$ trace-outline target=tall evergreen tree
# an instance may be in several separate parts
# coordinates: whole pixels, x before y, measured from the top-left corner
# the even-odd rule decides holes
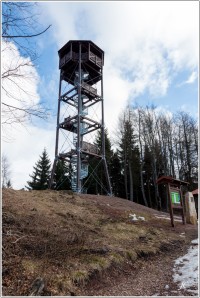
[[[55,189],[58,190],[67,190],[71,189],[70,176],[70,172],[69,167],[64,160],[58,160],[55,171],[55,183],[56,181]]]
[[[108,190],[108,184],[106,178],[105,170],[103,162],[101,162],[100,165],[97,170],[97,174],[100,179],[101,185],[98,185],[98,193],[102,194],[100,195],[107,194]],[[111,148],[111,142],[109,138],[107,129],[104,130],[105,146],[105,156],[107,164],[108,170],[109,175],[110,175],[111,163],[111,159],[113,152]],[[102,147],[102,136],[101,131],[98,131],[96,138],[95,143],[99,149],[100,151]]]
[[[151,208],[153,207],[155,203],[154,200],[152,203],[152,198],[154,198],[153,194],[154,192],[153,185],[153,181],[152,176],[153,178],[152,169],[152,164],[151,166],[152,160],[152,155],[148,146],[146,145],[145,144],[144,151],[144,159],[143,174],[143,178],[145,182],[145,193],[148,200],[149,205]]]
[[[112,191],[113,195],[119,197],[124,198],[125,192],[124,179],[122,173],[122,167],[119,156],[117,151],[113,153],[113,154],[110,161],[110,175],[111,179]]]
[[[44,150],[38,161],[36,163],[34,167],[33,166],[34,171],[33,171],[32,175],[28,175],[32,178],[32,181],[27,181],[28,186],[25,186],[30,190],[43,190],[48,188],[48,184],[50,173],[51,162],[48,156],[46,149],[44,147]]]
[[[133,197],[135,202],[142,204],[144,203],[144,201],[142,197],[141,189],[141,185],[140,168],[140,154],[138,146],[135,143],[134,145],[132,157],[132,163],[133,187]]]
[[[139,149],[136,149],[135,141],[135,137],[132,124],[130,120],[125,119],[123,123],[123,128],[122,126],[120,145],[119,143],[120,148],[119,153],[120,151],[120,158],[122,162],[123,171],[125,188],[125,195],[126,199],[128,199],[132,201],[134,200],[134,190],[133,175],[134,163],[134,159],[136,159],[135,153],[137,153]],[[139,156],[136,157],[139,158]]]
[[[89,182],[84,186],[88,188],[87,192],[89,193],[100,194],[107,194],[108,190],[105,172],[103,161],[100,160],[95,158],[91,158],[89,162],[89,172],[88,177],[90,177],[89,179],[87,178],[85,179]],[[105,155],[107,163],[108,169],[109,175],[110,173],[110,166],[112,154],[111,143],[108,134],[107,130],[105,128]],[[100,129],[97,133],[94,144],[95,144],[100,152],[102,152],[102,135]]]

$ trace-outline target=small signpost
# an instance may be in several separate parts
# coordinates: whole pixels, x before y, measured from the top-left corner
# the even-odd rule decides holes
[[[167,189],[168,197],[168,201],[170,214],[171,222],[172,227],[174,227],[174,221],[173,210],[176,209],[180,210],[182,217],[182,223],[185,224],[185,214],[183,201],[182,186],[188,186],[189,183],[173,178],[169,176],[162,176],[157,180],[157,184],[162,184],[166,185]]]

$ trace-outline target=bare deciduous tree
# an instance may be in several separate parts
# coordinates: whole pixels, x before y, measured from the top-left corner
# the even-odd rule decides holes
[[[2,81],[2,119],[3,131],[6,130],[7,125],[11,125],[15,126],[18,123],[22,124],[33,117],[46,118],[47,116],[47,109],[38,103],[37,92],[32,86],[37,85],[38,78],[37,73],[34,67],[34,62],[38,56],[34,42],[34,38],[42,34],[49,29],[50,26],[41,30],[38,20],[38,15],[35,11],[36,11],[37,4],[32,2],[3,2],[2,5]]]
[[[11,176],[10,164],[6,155],[4,153],[2,156],[2,165],[1,163],[2,171],[2,188],[11,188],[11,180],[10,176]]]
[[[158,178],[163,175],[190,182],[189,187],[191,191],[197,187],[198,169],[198,138],[197,134],[198,130],[197,121],[189,113],[181,112],[174,114],[168,111],[161,111],[154,106],[141,107],[137,105],[132,108],[126,109],[119,119],[119,131],[117,136],[119,152],[119,156],[121,161],[122,170],[121,174],[124,179],[124,189],[122,197],[131,199],[133,192],[142,204],[160,209],[162,206],[166,211],[168,204],[166,198],[163,194],[166,188],[159,188],[156,182]],[[138,147],[139,164],[135,156],[134,150],[131,150]],[[127,130],[130,123],[133,129]]]

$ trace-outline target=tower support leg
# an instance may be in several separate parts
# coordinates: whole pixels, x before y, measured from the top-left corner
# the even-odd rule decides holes
[[[102,156],[104,168],[107,182],[108,187],[109,195],[112,195],[112,189],[109,175],[108,170],[106,159],[105,150],[105,133],[104,116],[104,106],[103,89],[103,68],[101,71],[101,93],[102,111],[102,125],[101,129],[102,143]]]
[[[107,163],[105,158],[103,158],[103,162],[106,178],[108,187],[109,195],[112,196],[112,189],[109,175],[108,170]]]
[[[77,192],[80,193],[81,191],[81,153],[81,105],[82,107],[81,98],[81,60],[81,43],[79,43],[79,71],[78,90],[78,107],[77,126],[77,149],[76,147],[77,153]]]
[[[56,136],[55,153],[55,157],[51,173],[50,184],[49,182],[49,187],[52,188],[53,184],[54,177],[56,166],[56,165],[58,158],[58,151],[59,135],[59,129],[60,113],[60,108],[61,94],[62,78],[62,71],[60,71],[60,77],[59,86],[58,103],[57,121]]]

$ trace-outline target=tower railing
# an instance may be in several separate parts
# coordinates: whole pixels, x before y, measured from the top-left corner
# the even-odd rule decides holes
[[[82,53],[81,56],[81,60],[84,61],[90,60],[92,62],[96,65],[100,67],[102,67],[102,63],[103,63],[102,59],[96,55],[91,51],[87,51],[86,53]],[[64,55],[60,60],[59,67],[62,68],[66,64],[72,59],[74,61],[78,61],[79,57],[79,53],[77,53],[73,51],[70,51]]]

